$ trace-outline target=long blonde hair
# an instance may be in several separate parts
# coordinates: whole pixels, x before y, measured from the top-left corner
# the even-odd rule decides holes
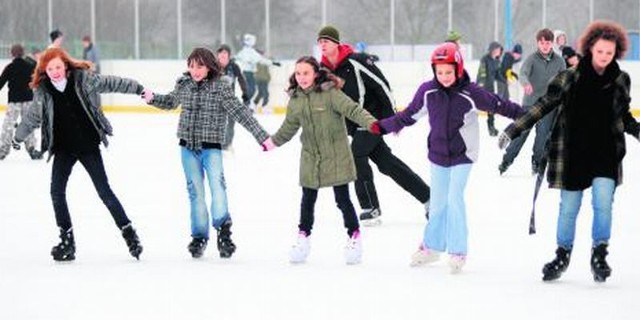
[[[67,72],[77,69],[90,69],[92,65],[91,61],[78,60],[71,57],[64,49],[58,48],[49,48],[44,51],[41,56],[33,73],[31,83],[29,84],[32,89],[37,88],[42,81],[48,79],[46,72],[46,67],[50,61],[56,58],[60,58],[65,65]]]

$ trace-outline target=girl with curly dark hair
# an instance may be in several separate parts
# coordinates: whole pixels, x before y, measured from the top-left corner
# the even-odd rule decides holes
[[[557,280],[568,267],[574,242],[576,223],[584,189],[591,188],[593,209],[591,269],[596,282],[605,282],[612,272],[605,258],[611,233],[613,200],[616,187],[622,183],[622,161],[626,152],[624,132],[638,139],[640,126],[630,113],[630,76],[619,68],[617,60],[623,57],[628,47],[628,41],[625,30],[618,24],[606,21],[595,21],[588,26],[578,44],[584,56],[576,67],[562,72],[552,80],[545,95],[538,100],[528,112],[506,128],[501,137],[500,147],[504,147],[512,139],[531,127],[545,115],[554,110],[558,111],[547,145],[547,159],[549,166],[547,177],[550,187],[560,189],[560,207],[557,225],[557,244],[556,257],[543,267],[543,281]],[[533,224],[530,231],[534,233]]]

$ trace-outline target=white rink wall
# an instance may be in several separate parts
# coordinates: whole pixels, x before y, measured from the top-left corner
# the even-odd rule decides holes
[[[186,61],[182,60],[106,60],[101,63],[103,74],[114,75],[136,79],[146,87],[150,88],[156,92],[165,93],[172,89],[175,81],[181,73],[186,71]],[[391,85],[398,108],[403,108],[408,104],[420,83],[432,77],[431,68],[426,62],[378,62],[378,66],[384,73]],[[272,79],[270,86],[270,105],[274,107],[282,107],[286,106],[288,99],[284,91],[288,84],[288,78],[292,74],[295,61],[282,61],[282,67],[271,67]],[[132,111],[151,111],[139,97],[131,95],[113,94],[108,94],[103,97],[103,105],[119,110]],[[632,99],[631,105],[633,109],[640,109],[640,61],[622,61],[620,67],[631,75],[632,83],[631,93]],[[478,60],[473,60],[465,64],[465,68],[470,74],[474,80],[478,66]],[[8,89],[0,90],[0,108],[6,106]],[[0,68],[4,68],[11,60],[0,60]],[[518,90],[519,86],[512,86],[513,89]],[[517,92],[514,97],[518,97]]]

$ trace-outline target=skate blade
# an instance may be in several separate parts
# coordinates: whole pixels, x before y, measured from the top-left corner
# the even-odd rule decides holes
[[[361,220],[362,225],[366,227],[373,227],[378,226],[382,224],[382,220],[379,218],[375,218],[373,219]]]

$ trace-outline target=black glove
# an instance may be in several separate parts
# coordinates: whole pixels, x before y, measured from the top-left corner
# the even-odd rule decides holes
[[[499,135],[498,140],[498,145],[499,149],[504,149],[510,144],[511,140],[511,138],[504,132],[503,132]]]
[[[249,105],[250,103],[250,97],[246,94],[242,94],[242,97],[241,98],[243,102],[245,105]]]
[[[275,67],[276,66],[280,67],[281,65],[281,63],[277,61],[272,61],[272,63]]]
[[[16,150],[20,150],[21,148],[20,143],[15,140],[15,138],[13,138],[11,142],[12,147]]]

